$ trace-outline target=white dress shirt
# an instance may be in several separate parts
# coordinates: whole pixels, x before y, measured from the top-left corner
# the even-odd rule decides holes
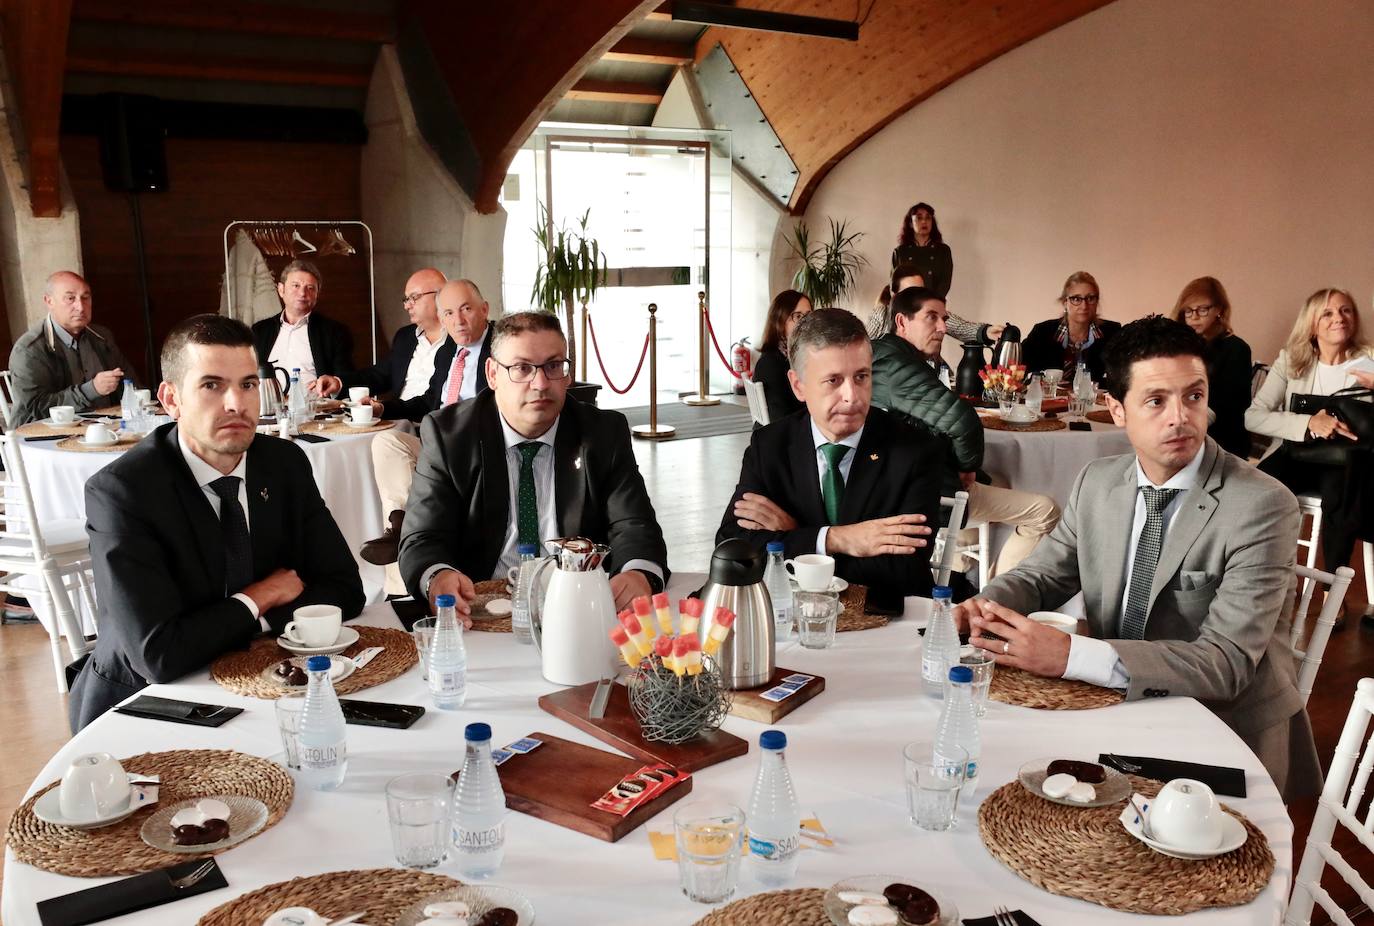
[[[226,475],[239,477],[238,501],[244,513],[245,522],[251,529],[246,482],[246,452],[242,455],[236,467],[228,474],[222,473],[195,454],[187,444],[182,434],[178,429],[178,445],[194,479],[209,502],[216,517],[220,517],[221,499],[210,484]],[[256,604],[250,597],[242,593],[235,593],[231,597],[243,603],[254,619],[258,621],[263,630],[270,632],[271,628],[267,621],[262,617]]]
[[[1135,555],[1147,518],[1144,493],[1139,491],[1140,486],[1181,490],[1161,512],[1161,552],[1173,517],[1178,510],[1185,493],[1196,484],[1205,450],[1205,445],[1197,453],[1190,463],[1163,484],[1157,485],[1147,478],[1137,458],[1137,491],[1130,539],[1126,552],[1120,613],[1124,615],[1130,587]],[[1129,686],[1129,676],[1109,641],[1074,634],[1070,639],[1071,646],[1064,678],[1084,681],[1102,687],[1124,689]]]
[[[466,350],[470,353],[466,356],[458,402],[474,397],[478,390],[478,375],[485,375],[479,371],[481,349],[486,337],[485,333],[483,337],[471,345],[459,345],[445,374],[443,392],[440,397],[441,406],[446,404],[448,383],[461,352]]]
[[[268,357],[270,363],[285,369],[289,375],[294,368],[300,368],[301,384],[306,387],[318,377],[309,339],[308,325],[312,314],[308,314],[295,324],[288,323],[284,311],[280,316],[280,330]]]
[[[857,450],[864,428],[860,427],[855,433],[835,443],[852,448],[839,464],[839,474],[843,483],[847,484],[848,477],[857,454]],[[820,447],[829,442],[820,431],[815,422],[811,419],[810,424],[819,478],[823,486],[829,462]],[[819,528],[816,543],[816,553],[827,556],[826,543],[829,525]]]
[[[407,400],[424,395],[428,390],[434,371],[434,360],[439,348],[447,341],[447,335],[441,327],[434,341],[430,342],[418,324],[416,328],[417,343],[409,363],[404,384],[399,395],[399,400]]]

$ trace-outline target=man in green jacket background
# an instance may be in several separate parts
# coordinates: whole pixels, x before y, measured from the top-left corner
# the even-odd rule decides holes
[[[984,457],[984,430],[973,407],[940,382],[937,371],[941,344],[946,334],[948,313],[944,301],[932,290],[916,286],[894,294],[892,304],[892,330],[873,342],[873,404],[895,413],[941,436],[947,444],[951,471],[959,477],[946,486],[943,494],[950,495],[962,489],[969,493],[967,520],[1006,523],[1016,530],[1002,548],[990,573],[996,575],[1014,568],[1057,525],[1061,510],[1051,498],[1042,494],[980,483],[976,478]]]

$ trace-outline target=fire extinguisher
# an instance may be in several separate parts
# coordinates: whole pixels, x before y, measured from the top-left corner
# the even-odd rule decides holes
[[[746,336],[732,345],[732,368],[741,378],[735,381],[733,392],[737,395],[744,395],[744,382],[751,378],[752,368],[752,353],[749,340]]]

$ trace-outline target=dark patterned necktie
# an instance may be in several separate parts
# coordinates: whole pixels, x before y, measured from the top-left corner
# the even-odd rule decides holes
[[[822,494],[828,523],[834,526],[838,521],[844,490],[844,482],[840,470],[841,465],[851,448],[842,444],[826,443],[819,447],[826,459],[827,467],[822,480]]]
[[[225,556],[225,578],[226,594],[236,594],[253,581],[251,539],[245,514],[238,497],[241,478],[234,476],[223,476],[210,483],[210,487],[220,499],[220,519]]]
[[[521,457],[517,495],[517,544],[539,544],[539,527],[537,497],[533,468],[534,460],[543,444],[537,441],[527,441],[516,445]]]
[[[1136,548],[1125,610],[1122,617],[1121,639],[1143,639],[1144,635],[1150,594],[1162,544],[1163,521],[1162,514],[1168,504],[1183,490],[1177,489],[1161,489],[1150,486],[1141,486],[1146,508],[1146,521]]]

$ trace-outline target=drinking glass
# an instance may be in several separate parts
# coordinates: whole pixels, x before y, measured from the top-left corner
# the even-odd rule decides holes
[[[798,591],[793,593],[793,608],[801,645],[805,648],[822,649],[830,647],[834,642],[840,605],[837,594],[828,592],[810,592]]]
[[[291,769],[299,769],[299,724],[305,700],[304,692],[294,692],[283,695],[275,701],[275,714],[284,749],[286,766]]]
[[[385,791],[393,845],[397,861],[405,867],[420,869],[433,868],[445,860],[453,838],[452,817],[455,782],[452,777],[431,773],[419,773],[399,776],[387,783]]]
[[[960,648],[959,664],[970,668],[973,675],[971,690],[972,700],[976,715],[980,717],[986,715],[988,695],[996,664],[991,655],[979,648],[972,645],[966,645]]]
[[[681,807],[674,813],[674,827],[678,861],[680,884],[684,894],[692,901],[711,904],[727,901],[735,892],[738,880],[745,820],[745,813],[739,807],[722,803],[692,802]]]
[[[963,783],[967,764],[967,752],[959,747],[950,747],[942,751],[953,754],[935,758],[933,744],[929,742],[910,743],[903,748],[904,774],[910,819],[919,828],[934,831],[945,831],[954,828],[959,794]]]
[[[430,647],[437,624],[437,617],[427,617],[417,620],[412,627],[412,633],[418,652],[423,681],[427,681],[428,662]]]

